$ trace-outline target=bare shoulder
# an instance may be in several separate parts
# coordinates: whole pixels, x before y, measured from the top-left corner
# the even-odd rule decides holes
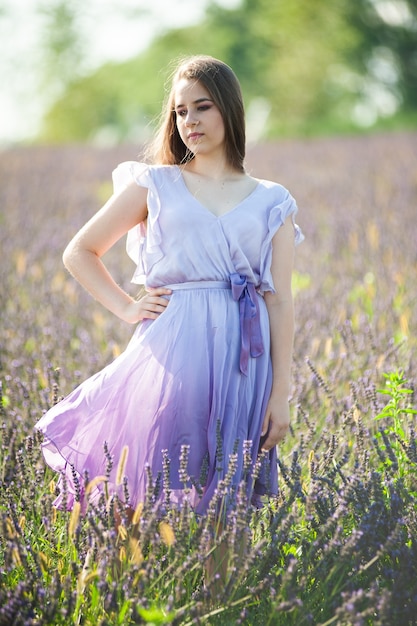
[[[246,177],[251,180],[255,184],[259,184],[266,188],[275,190],[277,191],[289,193],[288,189],[284,185],[278,181],[265,178],[261,177],[256,177],[246,173]]]
[[[249,193],[255,189],[262,181],[262,180],[251,175],[246,173],[241,177],[241,181],[240,183],[242,186],[242,190],[244,190]]]
[[[134,180],[118,193],[113,195],[104,206],[101,211],[106,214],[113,216],[126,222],[126,227],[131,227],[131,225],[143,221],[147,216],[147,208],[148,188],[138,185]]]
[[[124,189],[112,195],[104,205],[81,229],[75,236],[69,245],[81,247],[94,252],[100,257],[118,240],[133,227],[147,218],[147,189],[131,182]]]

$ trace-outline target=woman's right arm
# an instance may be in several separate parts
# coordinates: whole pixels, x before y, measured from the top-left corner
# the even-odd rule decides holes
[[[119,194],[113,195],[99,211],[86,223],[70,242],[64,251],[63,258],[64,265],[78,281],[96,300],[121,319],[130,323],[135,323],[145,318],[156,319],[168,304],[168,300],[162,297],[163,294],[171,294],[170,290],[163,288],[151,289],[141,300],[136,300],[124,291],[114,280],[100,258],[123,236],[133,227],[146,219],[147,215],[147,189],[133,182]]]

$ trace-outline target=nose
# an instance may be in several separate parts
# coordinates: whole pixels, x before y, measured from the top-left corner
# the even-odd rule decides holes
[[[188,111],[185,120],[185,122],[187,126],[193,126],[197,124],[198,124],[198,120],[196,119],[194,114],[192,111]]]

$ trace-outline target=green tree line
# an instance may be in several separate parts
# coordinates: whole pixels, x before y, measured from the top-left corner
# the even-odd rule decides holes
[[[373,125],[417,125],[417,0],[275,0],[243,0],[236,9],[226,9],[213,1],[209,4],[203,21],[197,26],[170,30],[156,38],[146,51],[125,62],[107,63],[89,75],[68,72],[68,58],[73,53],[75,58],[80,58],[76,37],[76,15],[60,0],[56,0],[50,15],[50,29],[55,35],[45,39],[50,55],[49,66],[65,84],[45,117],[40,139],[47,141],[82,141],[94,139],[105,141],[142,141],[150,134],[164,98],[164,87],[174,60],[183,55],[202,53],[217,56],[232,66],[241,81],[246,103],[250,139],[349,131]]]

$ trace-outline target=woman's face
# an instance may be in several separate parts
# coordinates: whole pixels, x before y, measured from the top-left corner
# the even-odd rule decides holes
[[[220,111],[207,90],[201,83],[195,80],[182,79],[175,85],[174,98],[174,109],[176,113],[176,125],[181,138],[186,147],[196,156],[201,155],[218,155],[224,156],[224,144],[225,132],[223,119]]]

